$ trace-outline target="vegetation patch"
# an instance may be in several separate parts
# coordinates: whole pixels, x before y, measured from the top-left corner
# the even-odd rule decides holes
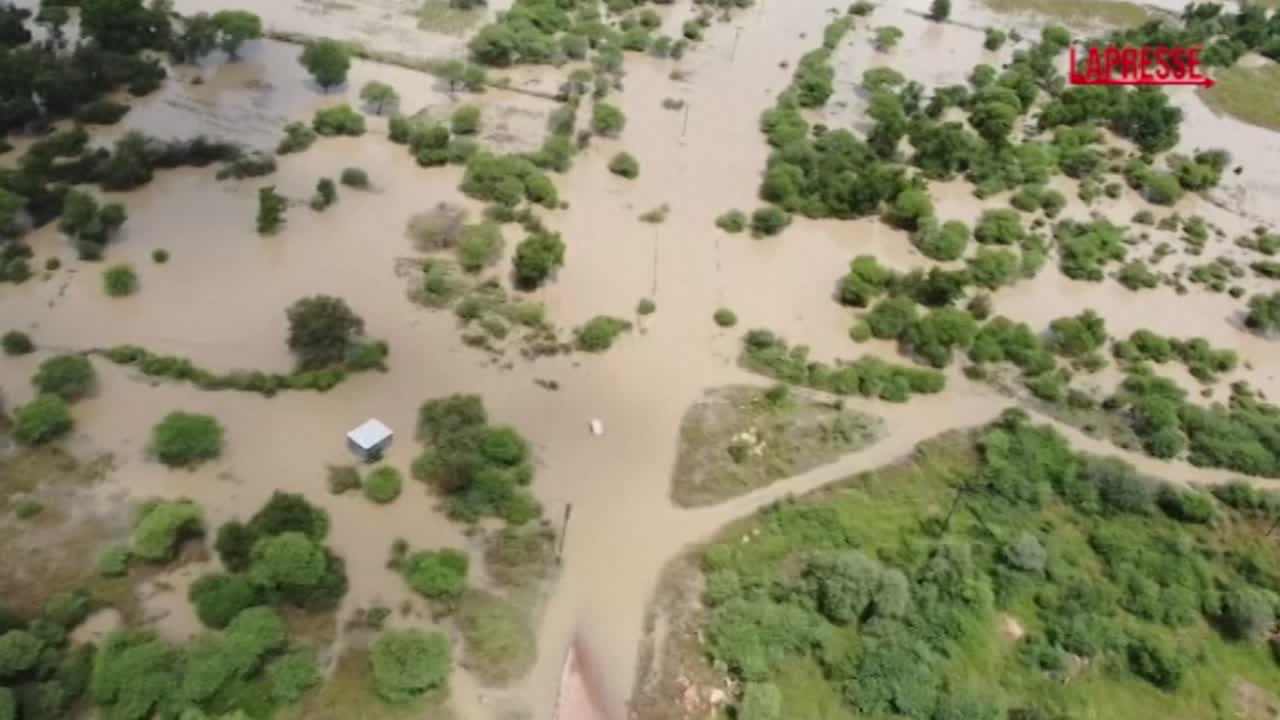
[[[486,3],[467,0],[424,0],[418,11],[418,27],[424,30],[453,35],[462,35],[484,19],[487,12]]]
[[[672,473],[671,496],[679,506],[689,507],[713,504],[834,461],[845,454],[865,448],[883,436],[883,423],[877,418],[841,407],[842,403],[823,402],[788,391],[788,386],[780,385],[767,390],[746,386],[732,386],[711,390],[686,412],[681,424],[677,457]]]
[[[739,362],[743,367],[783,382],[797,384],[840,395],[858,395],[896,402],[905,402],[915,393],[933,394],[941,391],[945,385],[945,376],[937,370],[899,366],[869,355],[852,362],[839,362],[834,366],[809,360],[807,346],[790,347],[785,340],[768,330],[758,329],[747,332]]]
[[[488,685],[506,685],[524,676],[531,669],[536,658],[536,639],[527,611],[498,596],[482,590],[469,590],[460,602],[458,622],[464,641],[462,664],[482,682]]]
[[[1015,410],[978,434],[945,436],[919,446],[909,460],[775,506],[730,526],[681,565],[686,575],[664,585],[667,636],[659,672],[639,683],[646,718],[683,718],[681,704],[661,701],[683,677],[702,686],[684,696],[701,700],[728,675],[743,692],[732,697],[740,718],[751,707],[775,704],[781,712],[760,717],[865,717],[947,718],[1160,716],[1214,719],[1225,709],[1237,681],[1251,682],[1275,696],[1280,687],[1264,629],[1274,623],[1272,567],[1280,567],[1280,557],[1261,535],[1274,512],[1261,493],[1242,483],[1208,495],[1142,477],[1123,461],[1075,453],[1052,428],[1035,426]]]
[[[1137,26],[1151,19],[1151,12],[1139,4],[1117,0],[982,0],[986,6],[999,13],[1032,13],[1072,24],[1102,24],[1125,27]]]
[[[1226,114],[1253,125],[1273,130],[1280,130],[1280,64],[1270,61],[1258,66],[1237,65],[1216,70],[1213,76],[1215,84],[1212,88],[1201,88],[1198,94],[1210,108],[1216,112]]]

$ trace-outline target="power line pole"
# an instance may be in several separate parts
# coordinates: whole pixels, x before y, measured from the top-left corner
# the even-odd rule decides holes
[[[567,536],[567,532],[572,510],[572,502],[567,502],[565,506],[564,514],[562,522],[562,530],[557,550],[556,559],[557,564],[562,563],[563,554],[565,543]]]

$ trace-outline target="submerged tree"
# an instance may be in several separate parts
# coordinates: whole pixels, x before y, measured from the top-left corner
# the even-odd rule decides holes
[[[321,39],[307,45],[300,58],[300,62],[312,76],[315,81],[325,90],[343,84],[346,80],[350,65],[350,52],[342,43],[329,39]]]
[[[354,346],[356,339],[363,331],[364,321],[355,314],[343,299],[327,295],[318,295],[297,300],[286,311],[289,324],[288,347],[297,356],[300,368],[304,370],[330,367],[343,364],[349,350]]]
[[[276,192],[274,186],[267,186],[259,189],[258,195],[259,203],[257,218],[257,229],[260,234],[272,234],[284,224],[284,212],[287,207],[287,200]]]
[[[948,19],[951,11],[951,4],[950,0],[933,0],[928,18],[937,22],[941,22]]]
[[[238,51],[244,42],[260,38],[262,34],[262,24],[260,18],[254,13],[241,10],[223,10],[215,13],[212,17],[212,23],[218,32],[218,46],[233,60],[238,59]]]
[[[395,89],[391,86],[385,83],[377,81],[370,81],[362,87],[360,95],[361,99],[373,107],[374,113],[380,115],[387,106],[393,107],[398,103],[399,97]]]

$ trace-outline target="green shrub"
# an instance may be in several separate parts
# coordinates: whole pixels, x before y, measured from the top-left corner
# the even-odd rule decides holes
[[[150,449],[161,462],[172,467],[193,467],[221,455],[224,430],[213,416],[174,411],[167,415],[153,428]]]
[[[164,249],[156,249],[152,251],[151,256],[152,260],[157,264],[162,264],[167,263],[170,257],[170,253]]]
[[[174,558],[181,543],[191,537],[198,536],[204,532],[203,513],[200,507],[191,501],[180,500],[176,501],[157,501],[141,513],[134,529],[132,541],[132,554],[148,562],[168,562]]]
[[[365,121],[363,116],[349,105],[344,103],[333,107],[317,110],[313,119],[312,125],[316,133],[323,136],[334,136],[338,135],[359,136],[365,133]]]
[[[55,395],[69,402],[80,399],[92,391],[96,382],[96,374],[92,365],[86,356],[81,354],[70,353],[55,356],[42,361],[32,379],[32,383],[40,394]]]
[[[384,701],[395,704],[410,703],[428,692],[445,687],[450,669],[450,650],[448,640],[441,633],[429,633],[417,628],[385,630],[373,643],[370,649],[370,667],[374,690]]]
[[[363,490],[365,497],[374,502],[384,504],[392,502],[400,495],[402,484],[402,477],[399,471],[390,465],[384,465],[376,468],[368,473],[363,484]]]
[[[317,138],[317,132],[302,122],[291,122],[284,127],[285,137],[281,139],[276,149],[277,154],[289,154],[303,151],[309,148]]]
[[[639,173],[639,164],[635,157],[624,151],[616,154],[610,161],[608,167],[613,174],[629,179],[633,179],[637,177]]]
[[[132,550],[127,544],[117,544],[109,546],[99,554],[96,565],[96,569],[99,575],[105,577],[120,577],[126,575],[128,568],[128,563],[132,556]]]
[[[138,276],[130,265],[111,265],[108,269],[102,270],[102,289],[112,297],[123,297],[132,294],[138,290]]]
[[[188,598],[195,609],[197,616],[205,626],[216,629],[224,629],[241,611],[262,603],[262,596],[243,574],[233,574],[215,573],[200,577],[189,587]]]
[[[753,233],[758,236],[772,236],[781,232],[786,226],[790,224],[791,218],[785,211],[773,206],[768,206],[757,209],[752,213],[750,225]]]
[[[49,442],[69,432],[73,426],[73,421],[67,405],[58,395],[41,395],[28,403],[15,408],[13,432],[15,438],[23,444],[36,445]]]
[[[0,341],[0,346],[2,346],[6,355],[14,356],[27,354],[34,351],[34,344],[29,336],[25,333],[15,330],[6,331]]]
[[[479,108],[473,105],[462,105],[454,109],[450,117],[450,125],[452,133],[460,135],[473,135],[479,131],[481,123],[481,112]]]
[[[250,651],[254,656],[259,658],[269,653],[283,649],[287,643],[288,629],[283,618],[276,609],[264,606],[257,606],[244,609],[233,618],[226,628],[225,637]]]
[[[1159,688],[1172,691],[1179,687],[1185,675],[1185,664],[1180,653],[1162,638],[1148,634],[1131,637],[1126,647],[1126,654],[1131,671]]]
[[[354,167],[347,167],[342,170],[339,179],[340,183],[346,186],[358,189],[366,189],[370,187],[370,180],[367,172],[360,168]]]
[[[651,299],[643,298],[637,304],[636,312],[640,315],[650,315],[656,311],[656,304]]]
[[[988,51],[998,51],[1005,43],[1008,36],[1004,31],[996,28],[987,28],[983,45]]]
[[[460,231],[456,249],[459,264],[465,271],[474,273],[493,265],[500,259],[504,245],[500,227],[496,223],[465,224]]]
[[[316,193],[312,198],[310,202],[310,206],[313,210],[322,211],[334,204],[337,200],[336,184],[329,178],[322,178],[317,182]]]
[[[248,570],[249,578],[257,586],[294,604],[306,607],[317,595],[326,594],[337,579],[331,561],[323,547],[301,532],[289,531],[262,538],[253,543]],[[341,578],[341,584],[345,585],[345,578]]]
[[[20,519],[26,519],[39,514],[43,511],[44,505],[37,499],[28,495],[18,495],[10,498],[10,503],[16,516]]]
[[[449,548],[436,551],[422,551],[414,553],[406,558],[400,566],[406,581],[414,590],[427,597],[435,600],[452,601],[460,597],[464,591],[469,564],[468,557],[464,552]]]
[[[518,244],[513,262],[517,284],[522,288],[531,289],[539,287],[564,263],[565,244],[558,233],[539,232],[532,234]]]
[[[298,701],[307,690],[319,684],[322,678],[316,658],[310,650],[304,648],[284,655],[272,662],[266,669],[266,676],[269,683],[272,698],[279,704],[288,705]]]
[[[948,221],[939,226],[935,223],[928,223],[913,235],[913,241],[925,256],[938,261],[949,261],[958,259],[963,255],[969,241],[969,229],[964,223],[957,221]]]
[[[603,102],[595,102],[592,107],[592,129],[597,133],[605,136],[614,137],[621,133],[626,124],[626,117],[620,108],[611,104]]]
[[[735,326],[738,320],[736,314],[731,310],[727,308],[721,308],[716,310],[713,316],[714,321],[719,327],[728,328]]]
[[[145,718],[151,715],[152,709],[174,698],[176,688],[180,687],[183,664],[182,654],[176,649],[149,632],[125,628],[112,631],[101,644],[94,658],[89,688],[91,697],[96,704],[108,708],[108,716],[115,718]]]
[[[39,659],[43,644],[38,638],[26,630],[18,629],[12,629],[0,635],[0,678],[8,678],[33,668]]]
[[[624,332],[632,329],[632,324],[628,321],[618,318],[602,315],[594,317],[575,330],[575,344],[578,349],[589,352],[602,352],[610,348],[617,337]]]
[[[734,209],[727,212],[717,217],[716,222],[716,226],[729,233],[738,233],[743,231],[746,227],[748,223],[747,216],[742,211]]]

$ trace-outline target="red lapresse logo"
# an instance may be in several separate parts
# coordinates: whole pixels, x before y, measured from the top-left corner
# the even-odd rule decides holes
[[[1072,47],[1069,54],[1070,69],[1069,76],[1072,85],[1198,85],[1208,88],[1214,86],[1214,80],[1200,72],[1200,47],[1162,46],[1095,46],[1089,48],[1081,70],[1076,48]]]

